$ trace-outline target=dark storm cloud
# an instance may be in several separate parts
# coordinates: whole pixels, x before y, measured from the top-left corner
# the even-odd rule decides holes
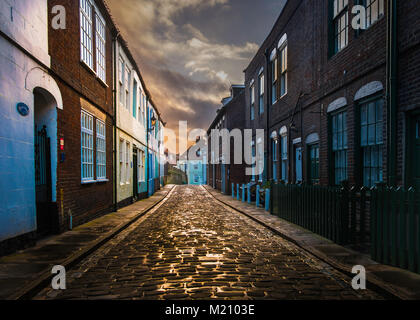
[[[243,83],[243,71],[272,27],[283,6],[284,0],[111,0],[107,0],[108,5],[132,51],[155,103],[170,128],[177,129],[178,121],[188,121],[189,128],[200,128],[207,129],[220,106],[221,99],[229,94],[229,84],[234,83]]]

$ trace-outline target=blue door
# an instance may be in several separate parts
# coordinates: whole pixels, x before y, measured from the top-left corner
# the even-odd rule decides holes
[[[296,148],[296,152],[295,156],[296,166],[295,165],[296,171],[296,183],[302,182],[303,179],[302,174],[302,148],[300,147],[298,148]]]
[[[221,167],[222,184],[222,193],[226,194],[226,177],[225,170],[226,172],[225,164],[222,164]]]

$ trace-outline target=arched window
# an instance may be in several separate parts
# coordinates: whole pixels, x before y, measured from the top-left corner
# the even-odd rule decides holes
[[[383,107],[384,103],[383,98],[380,94],[383,90],[382,82],[376,81],[363,86],[355,95],[355,101],[358,101],[360,108],[360,135],[361,139],[360,143],[363,168],[363,185],[367,187],[372,187],[377,183],[383,181],[383,149],[384,139],[383,141],[384,130]]]
[[[287,127],[283,126],[280,130],[281,151],[281,180],[285,182],[288,182],[288,134]]]

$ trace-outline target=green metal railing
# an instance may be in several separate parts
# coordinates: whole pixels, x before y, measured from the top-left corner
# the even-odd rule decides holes
[[[314,232],[339,244],[347,244],[349,236],[349,221],[348,210],[343,210],[344,204],[346,200],[345,192],[339,188],[301,185],[290,185],[274,184],[272,187],[272,200],[271,213]]]
[[[379,262],[397,267],[404,268],[414,272],[420,273],[420,193],[410,189],[407,191],[401,188],[397,188],[380,187],[372,190],[372,208],[371,213],[372,219],[371,223],[372,237],[371,255],[374,260]]]
[[[342,245],[350,245],[361,252],[370,252],[373,259],[381,263],[407,269],[420,273],[420,193],[411,189],[407,191],[401,188],[389,188],[381,186],[370,189],[364,188],[348,188],[345,184],[341,187],[333,187],[298,185],[286,185],[279,183],[271,186],[271,213]]]

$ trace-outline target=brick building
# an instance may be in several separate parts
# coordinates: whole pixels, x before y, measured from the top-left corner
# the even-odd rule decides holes
[[[51,69],[60,89],[63,99],[63,109],[58,114],[58,138],[63,142],[63,148],[59,153],[60,161],[57,172],[57,200],[59,212],[60,229],[65,230],[90,220],[113,209],[113,141],[114,107],[112,88],[113,84],[113,59],[112,44],[116,34],[116,30],[107,9],[102,1],[60,1],[48,0],[50,17],[54,5],[63,5],[66,9],[66,29],[56,30],[49,24],[49,50],[51,57]]]
[[[400,2],[381,0],[366,1],[346,0],[316,1],[288,1],[273,28],[249,66],[245,69],[247,128],[266,128],[266,141],[265,148],[268,178],[293,183],[306,182],[312,184],[336,185],[347,179],[351,184],[370,186],[382,181],[393,185],[418,186],[419,164],[419,78],[416,72],[419,65],[419,25],[419,13],[414,9],[415,1]],[[352,12],[355,6],[362,3],[367,12],[364,29],[354,29],[351,22],[357,15]]]
[[[244,86],[240,85],[233,85],[231,88],[231,96],[223,99],[221,109],[219,109],[216,117],[213,121],[207,132],[208,137],[208,151],[209,163],[207,167],[208,184],[219,190],[227,194],[231,193],[231,183],[240,184],[248,182],[250,178],[246,176],[244,159],[242,158],[242,164],[235,164],[234,145],[234,138],[230,139],[230,162],[225,164],[227,156],[223,153],[222,140],[220,138],[218,143],[219,147],[218,151],[212,147],[212,130],[220,130],[227,129],[230,133],[235,129],[239,129],[242,135],[240,144],[243,144],[243,130],[245,127],[245,116],[244,112],[245,104],[245,97]]]

